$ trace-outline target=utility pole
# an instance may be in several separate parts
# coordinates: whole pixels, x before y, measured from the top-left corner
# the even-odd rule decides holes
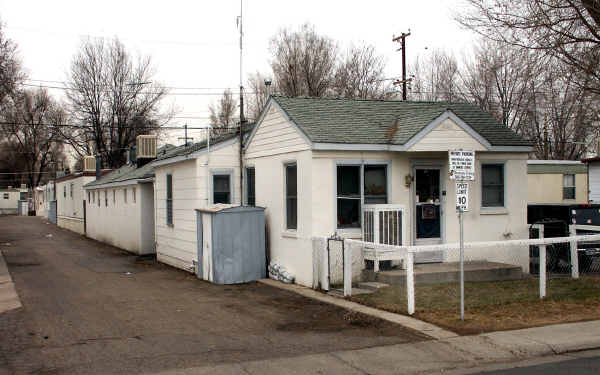
[[[411,35],[410,28],[407,34],[403,32],[399,37],[394,36],[392,40],[394,42],[400,42],[401,46],[398,50],[402,50],[402,80],[396,80],[393,84],[395,85],[402,84],[403,91],[402,92],[402,97],[403,101],[407,101],[407,82],[411,81],[406,79],[406,43],[405,38]]]
[[[244,205],[244,192],[243,177],[244,173],[243,166],[243,129],[246,122],[244,115],[243,85],[243,21],[242,17],[243,13],[243,0],[240,0],[240,14],[237,20],[240,34],[239,36],[240,50],[240,83],[239,87],[240,91],[240,115],[239,138],[239,154],[240,176],[240,205]]]
[[[187,148],[188,142],[188,140],[193,140],[193,138],[187,136],[187,124],[185,124],[184,127],[184,133],[185,131],[184,137],[179,137],[178,140],[184,140],[184,143]]]

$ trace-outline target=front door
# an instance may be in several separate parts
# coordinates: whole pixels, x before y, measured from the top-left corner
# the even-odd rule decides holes
[[[415,167],[414,173],[415,177],[414,186],[414,205],[413,209],[414,227],[414,245],[421,245],[438,244],[442,242],[443,197],[442,192],[441,168],[429,167]],[[444,254],[440,251],[433,252],[421,252],[415,255],[415,261],[420,263],[433,262],[441,262]]]

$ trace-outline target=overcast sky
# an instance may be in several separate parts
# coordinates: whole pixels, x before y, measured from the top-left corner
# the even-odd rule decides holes
[[[208,105],[217,100],[223,88],[239,86],[239,33],[236,27],[236,18],[240,12],[240,1],[128,1],[122,0],[84,1],[0,0],[0,17],[5,26],[6,35],[17,43],[29,78],[33,80],[54,81],[66,81],[69,65],[83,38],[92,37],[119,38],[132,52],[151,56],[157,72],[155,80],[166,86],[182,88],[172,90],[165,104],[174,104],[179,109],[178,118],[173,119],[173,125],[201,126],[208,123]],[[407,53],[410,60],[418,54],[424,55],[435,48],[453,50],[458,54],[469,50],[475,38],[470,32],[462,30],[452,19],[452,11],[460,11],[460,0],[382,1],[345,1],[307,0],[299,1],[243,0],[244,32],[244,73],[269,72],[269,40],[279,29],[289,27],[296,28],[306,22],[313,23],[318,33],[327,35],[339,42],[342,47],[352,43],[364,42],[375,45],[378,52],[387,57],[387,76],[392,77],[401,75],[401,60],[392,36],[411,30],[412,34],[407,40]],[[35,84],[60,86],[60,83],[28,81]],[[181,131],[171,131],[171,139],[184,135]],[[59,95],[62,90],[52,89],[51,93]],[[193,131],[192,136],[198,136],[199,131]]]

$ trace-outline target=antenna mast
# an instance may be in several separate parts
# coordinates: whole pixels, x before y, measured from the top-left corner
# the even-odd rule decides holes
[[[243,177],[244,173],[243,166],[243,128],[246,122],[244,115],[243,86],[243,20],[242,16],[243,14],[243,0],[240,0],[240,14],[238,18],[238,26],[240,34],[239,36],[240,42],[240,81],[239,85],[240,93],[240,115],[239,138],[239,154],[240,176],[240,205],[244,205],[244,193]]]

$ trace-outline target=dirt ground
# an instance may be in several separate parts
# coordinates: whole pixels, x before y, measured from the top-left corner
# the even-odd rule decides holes
[[[140,259],[119,249],[99,243],[55,226],[38,217],[0,216],[0,247],[24,307],[0,314],[0,374],[76,374],[147,373],[222,363],[295,356],[426,340],[424,336],[397,325],[347,312],[341,309],[258,283],[240,285],[220,286],[201,281],[190,274],[155,262]]]

